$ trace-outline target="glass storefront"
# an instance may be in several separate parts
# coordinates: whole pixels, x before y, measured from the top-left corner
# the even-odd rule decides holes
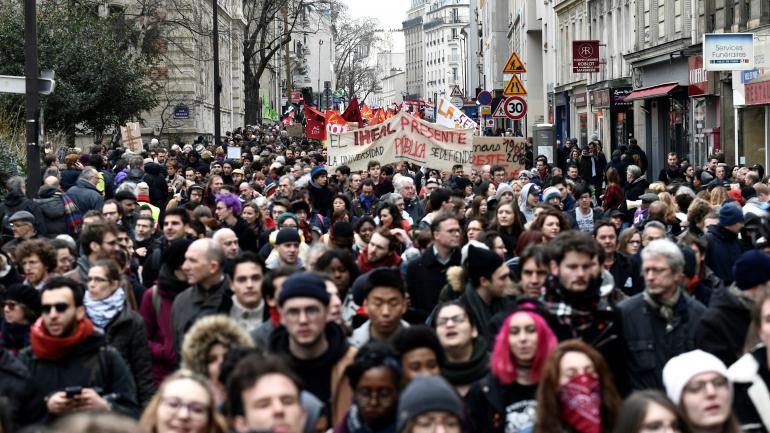
[[[764,166],[766,163],[766,140],[767,136],[765,111],[767,106],[761,105],[759,106],[748,106],[740,110],[740,129],[739,156],[738,160],[740,164],[747,165],[760,164]]]

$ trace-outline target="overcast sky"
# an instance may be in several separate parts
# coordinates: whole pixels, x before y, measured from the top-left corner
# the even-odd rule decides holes
[[[379,27],[383,29],[400,29],[402,23],[406,18],[410,3],[410,0],[392,0],[382,1],[360,0],[342,0],[349,8],[349,12],[354,18],[373,17],[377,18],[379,22]],[[403,33],[397,33],[392,35],[393,41],[393,52],[404,52],[404,42]]]

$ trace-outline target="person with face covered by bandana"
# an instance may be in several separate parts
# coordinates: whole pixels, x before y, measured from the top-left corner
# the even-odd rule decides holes
[[[549,357],[544,366],[537,395],[538,412],[533,433],[578,432],[576,433],[607,433],[612,432],[620,409],[621,401],[613,383],[612,375],[602,356],[584,342],[577,340],[570,340],[559,344]]]

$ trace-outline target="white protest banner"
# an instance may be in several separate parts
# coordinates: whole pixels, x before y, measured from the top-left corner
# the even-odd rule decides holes
[[[473,158],[473,168],[480,170],[483,165],[499,165],[505,168],[506,177],[516,177],[521,170],[524,169],[526,161],[526,140],[522,137],[502,137],[481,136],[474,137],[473,144],[474,153]]]
[[[438,102],[438,106],[436,112],[436,122],[437,124],[451,128],[460,129],[473,129],[478,127],[477,123],[463,113],[461,109],[452,104],[444,95]]]
[[[401,161],[405,161],[441,170],[451,170],[454,165],[459,164],[469,171],[473,160],[473,129],[453,129],[430,123],[414,117],[408,113],[401,111],[393,117],[380,124],[335,135],[329,136],[328,158],[330,167],[348,166],[352,170],[366,170],[368,161],[377,160],[383,165]]]

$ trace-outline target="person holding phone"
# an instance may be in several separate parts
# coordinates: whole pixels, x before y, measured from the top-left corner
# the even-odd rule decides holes
[[[46,283],[41,292],[41,306],[42,316],[33,324],[30,334],[31,346],[20,352],[20,358],[30,372],[30,397],[21,416],[23,424],[46,422],[75,411],[107,412],[112,411],[134,417],[138,416],[139,409],[136,399],[136,389],[130,370],[119,353],[108,345],[103,333],[96,332],[93,322],[86,316],[83,298],[83,286],[70,278],[56,277]]]

